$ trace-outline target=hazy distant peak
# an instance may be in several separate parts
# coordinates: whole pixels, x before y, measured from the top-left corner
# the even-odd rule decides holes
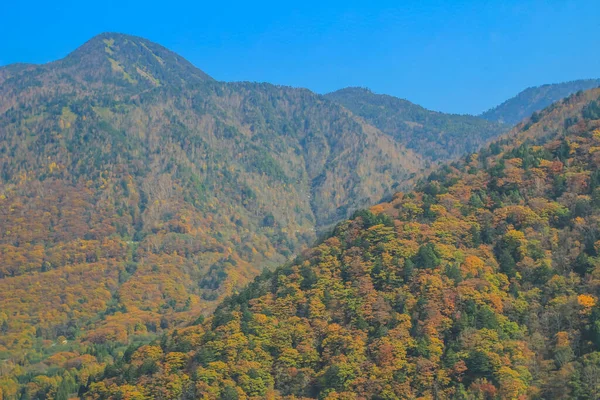
[[[496,121],[504,123],[515,124],[528,117],[534,112],[542,110],[553,103],[578,91],[591,89],[600,86],[600,79],[584,79],[566,82],[529,87],[525,89],[512,98],[505,101],[501,104],[481,114],[480,117],[492,121]]]

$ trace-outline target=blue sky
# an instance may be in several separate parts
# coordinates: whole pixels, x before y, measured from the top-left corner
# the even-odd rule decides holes
[[[106,0],[101,2],[32,0],[5,2],[0,9],[0,65],[18,62],[44,63],[62,57],[96,34],[106,31],[114,31],[142,36],[172,49],[215,78],[228,81],[249,80],[304,87],[322,93],[349,86],[365,86],[377,92],[405,98],[434,110],[458,113],[479,113],[503,101],[528,86],[585,78],[600,78],[600,0],[442,1],[328,1],[266,2],[209,1],[177,2]]]

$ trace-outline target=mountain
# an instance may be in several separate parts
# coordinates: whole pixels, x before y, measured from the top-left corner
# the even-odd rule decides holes
[[[600,79],[589,79],[585,80],[578,80],[555,84],[548,84],[540,86],[528,88],[494,108],[487,111],[480,115],[480,117],[490,121],[494,121],[514,125],[532,114],[545,108],[557,101],[581,90],[585,90],[600,87]]]
[[[431,111],[406,100],[387,95],[376,94],[365,88],[350,87],[325,95],[325,97],[342,105],[356,115],[360,116],[367,122],[430,161],[441,161],[455,159],[467,153],[476,151],[490,140],[509,130],[509,126],[468,115],[457,115]]]
[[[349,216],[354,210],[376,202],[409,184],[424,167],[420,157],[348,110],[307,90],[266,84],[217,82],[171,51],[141,38],[108,32],[94,38],[63,59],[43,65],[13,65],[0,68],[0,334],[0,390],[6,400],[18,395],[26,383],[45,379],[44,395],[70,379],[56,374],[57,364],[77,353],[76,379],[92,374],[132,342],[147,342],[164,330],[184,324],[213,309],[223,297],[236,291],[265,268],[278,266],[315,240],[316,233]]]
[[[86,398],[176,398],[239,399],[246,398],[395,399],[399,398],[478,399],[572,398],[593,400],[600,396],[600,280],[600,88],[575,94],[544,110],[480,152],[443,167],[421,182],[414,191],[396,194],[390,202],[379,204],[338,225],[332,234],[288,264],[259,277],[245,289],[223,302],[210,317],[166,335],[159,341],[125,351],[123,358],[105,370],[103,379],[86,384]]]

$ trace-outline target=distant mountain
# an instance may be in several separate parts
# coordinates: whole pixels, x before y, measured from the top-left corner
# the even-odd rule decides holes
[[[325,95],[325,97],[342,105],[353,113],[361,117],[368,123],[374,126],[426,159],[433,161],[439,161],[455,159],[466,153],[477,151],[483,144],[511,128],[502,124],[467,115],[447,114],[428,110],[406,100],[387,95],[376,94],[368,89],[362,88],[350,87]]]
[[[396,194],[392,200],[355,214],[351,220],[340,223],[332,233],[291,263],[264,274],[239,293],[223,302],[209,318],[175,331],[146,346],[128,349],[122,358],[106,369],[103,378],[85,386],[87,399],[146,398],[221,399],[600,399],[600,88],[573,95],[541,111],[480,152],[436,170],[413,191]],[[64,360],[66,365],[78,356],[71,355]]]
[[[267,84],[217,82],[178,55],[143,38],[109,33],[97,36],[63,59],[44,65],[11,65],[0,69],[0,329],[0,397],[10,398],[37,374],[56,368],[66,353],[82,354],[92,348],[101,365],[124,350],[128,342],[149,340],[159,332],[189,321],[214,308],[218,300],[236,291],[265,268],[278,265],[314,241],[317,232],[400,189],[406,189],[424,167],[420,156],[336,103],[306,90]],[[76,369],[73,374],[89,374],[90,369]]]
[[[491,109],[480,115],[484,119],[508,124],[512,125],[516,124],[533,113],[541,110],[553,103],[578,91],[592,89],[600,86],[600,79],[586,79],[554,84],[548,84],[540,86],[527,88],[514,97]]]

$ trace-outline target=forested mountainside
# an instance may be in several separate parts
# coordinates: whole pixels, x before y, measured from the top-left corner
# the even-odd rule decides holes
[[[354,210],[380,200],[403,187],[423,168],[419,156],[339,106],[309,91],[265,84],[217,82],[169,50],[140,38],[116,34],[102,34],[61,60],[44,65],[16,65],[0,68],[0,391],[5,398],[53,396],[68,390],[70,379],[81,380],[101,368],[130,341],[148,341],[155,334],[193,319],[213,308],[219,299],[247,283],[264,268],[279,265],[316,238],[315,232],[346,217]]]
[[[480,117],[489,120],[513,125],[528,117],[534,113],[543,109],[553,103],[581,90],[585,90],[600,87],[600,79],[587,79],[553,84],[549,84],[527,88],[512,98],[507,100],[501,104],[481,114]]]
[[[353,113],[363,118],[367,123],[371,124],[430,161],[444,161],[456,159],[465,154],[477,151],[482,146],[491,140],[508,131],[511,127],[499,123],[468,115],[447,114],[428,110],[409,101],[388,95],[376,94],[365,88],[350,87],[325,95],[325,97],[342,105]]]
[[[102,380],[86,384],[86,399],[148,398],[165,399],[257,399],[268,398],[379,399],[417,398],[430,399],[596,399],[600,397],[600,171],[600,89],[579,93],[549,107],[484,150],[438,170],[411,192],[396,194],[392,200],[355,214],[351,220],[339,224],[331,235],[292,262],[272,272],[266,272],[245,289],[224,301],[210,317],[186,328],[176,330],[153,343],[126,351],[122,359],[106,370]]]

